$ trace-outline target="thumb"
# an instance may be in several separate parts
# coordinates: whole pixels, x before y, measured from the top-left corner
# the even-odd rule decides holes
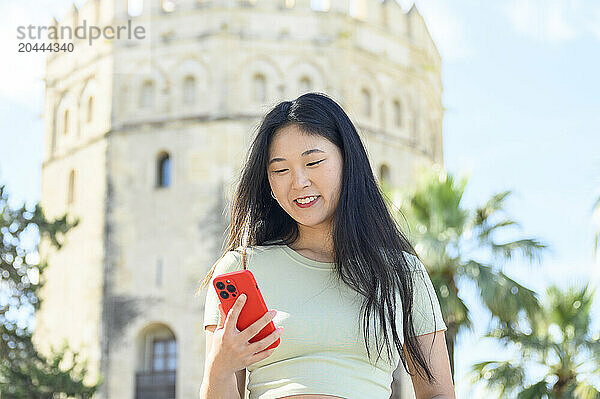
[[[220,304],[219,302],[218,307],[220,314],[220,318],[218,324],[217,329],[220,329],[224,327],[224,323],[226,318],[226,316],[221,303]]]

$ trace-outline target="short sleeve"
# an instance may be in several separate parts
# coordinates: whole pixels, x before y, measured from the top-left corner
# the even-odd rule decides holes
[[[431,333],[437,331],[448,330],[444,322],[439,302],[433,285],[426,269],[422,262],[416,256],[406,253],[405,257],[413,269],[413,319],[415,335],[417,336]]]
[[[213,286],[213,282],[216,276],[235,271],[242,270],[241,255],[234,251],[229,251],[219,260],[215,268],[213,276],[208,286],[208,290],[206,295],[204,313],[204,327],[211,325],[218,325],[220,317],[220,313],[218,308],[219,300]]]

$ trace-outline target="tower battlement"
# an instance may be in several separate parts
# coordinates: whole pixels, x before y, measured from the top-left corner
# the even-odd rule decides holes
[[[147,30],[160,30],[164,24],[173,27],[175,37],[179,31],[193,32],[193,37],[200,37],[211,33],[211,24],[203,23],[210,18],[216,18],[238,14],[245,17],[226,22],[228,32],[245,32],[252,23],[252,18],[260,14],[272,14],[277,16],[274,25],[278,27],[280,32],[287,32],[286,23],[289,18],[310,18],[317,22],[305,26],[318,25],[320,19],[340,18],[342,22],[338,24],[341,36],[347,35],[347,32],[357,25],[374,29],[378,34],[402,40],[408,40],[416,46],[431,52],[438,59],[439,54],[420,13],[414,4],[407,12],[394,0],[252,0],[87,0],[79,9],[73,4],[70,10],[59,20],[54,19],[51,25],[59,28],[67,25],[73,29],[85,22],[88,26],[93,25],[103,29],[110,25],[115,29],[129,19],[135,24],[142,25]],[[257,27],[266,34],[273,29],[273,24]],[[63,53],[49,53],[49,59],[60,57]],[[180,23],[182,15],[189,26]],[[253,36],[261,36],[260,32],[252,31]],[[194,17],[199,23],[194,24]]]

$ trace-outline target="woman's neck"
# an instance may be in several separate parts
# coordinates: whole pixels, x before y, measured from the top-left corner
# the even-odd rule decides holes
[[[331,233],[331,229],[320,229],[299,225],[299,234],[297,239],[289,245],[290,248],[311,259],[323,262],[333,262],[335,250],[334,252],[333,238]]]

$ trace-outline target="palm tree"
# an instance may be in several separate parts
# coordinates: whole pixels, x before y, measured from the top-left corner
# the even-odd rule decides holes
[[[509,361],[488,361],[475,364],[472,369],[474,380],[486,381],[488,386],[498,391],[500,398],[517,392],[518,399],[548,398],[553,399],[565,398],[591,399],[600,397],[600,391],[592,384],[591,379],[600,375],[600,332],[592,336],[590,310],[593,300],[593,292],[586,286],[579,289],[572,287],[564,291],[553,285],[547,289],[547,300],[540,312],[533,315],[524,314],[518,325],[511,328],[499,327],[491,331],[487,336],[497,338],[516,349],[520,357]],[[536,363],[544,372],[544,376],[538,381],[529,384],[525,383],[527,372],[531,365]]]
[[[500,263],[511,259],[518,251],[530,261],[539,260],[542,250],[547,247],[536,239],[528,238],[500,242],[495,236],[519,224],[505,216],[501,216],[504,204],[511,191],[505,191],[494,195],[482,206],[473,210],[463,209],[461,202],[467,181],[466,177],[457,182],[454,177],[438,168],[432,171],[423,171],[414,191],[393,191],[384,186],[382,188],[388,200],[393,200],[402,211],[399,216],[405,215],[409,228],[405,230],[427,268],[439,299],[447,330],[446,335],[452,373],[454,376],[454,342],[459,331],[463,328],[471,328],[472,324],[467,306],[460,297],[457,283],[461,280],[473,281],[479,289],[483,303],[495,318],[504,325],[511,325],[520,309],[533,314],[540,308],[535,293],[510,278],[502,272]],[[480,261],[478,255],[487,254],[491,262]]]

